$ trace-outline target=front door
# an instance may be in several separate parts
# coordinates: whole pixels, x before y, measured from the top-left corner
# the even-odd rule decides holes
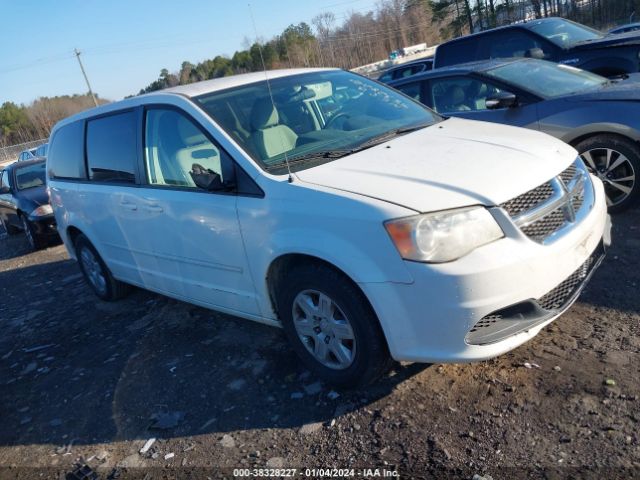
[[[497,93],[506,91],[486,81],[472,77],[460,76],[458,77],[438,78],[430,81],[431,104],[438,113],[475,120],[492,122],[527,128],[538,129],[538,120],[537,107],[535,103],[522,104],[511,108],[493,109],[488,109],[486,105],[486,99]]]
[[[209,191],[197,186],[194,179],[198,169],[214,171],[223,180],[233,169],[233,163],[229,156],[205,134],[202,128],[183,112],[170,108],[146,108],[144,126],[144,178],[133,199],[138,215],[136,238],[144,239],[138,249],[137,256],[142,268],[145,283],[154,289],[197,303],[235,313],[258,314],[255,289],[249,271],[236,209],[236,196],[233,192]]]

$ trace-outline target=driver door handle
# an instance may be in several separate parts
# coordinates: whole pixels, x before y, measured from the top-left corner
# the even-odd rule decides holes
[[[134,211],[137,210],[137,205],[134,203],[125,201],[121,201],[120,204],[120,206],[128,210]]]
[[[163,212],[164,210],[155,200],[149,199],[144,199],[146,200],[143,205],[143,208],[147,211],[156,213]]]

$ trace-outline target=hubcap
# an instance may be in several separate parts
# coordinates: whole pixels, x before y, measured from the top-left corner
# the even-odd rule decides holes
[[[635,186],[635,171],[631,162],[625,155],[618,151],[608,148],[595,148],[582,153],[580,155],[590,172],[595,175],[603,182],[605,189],[607,204],[609,206],[614,206],[623,202],[632,191]]]
[[[104,294],[106,291],[106,280],[103,274],[101,266],[93,253],[87,248],[83,248],[80,256],[84,271],[89,281],[92,285],[100,294]]]
[[[340,370],[348,368],[354,361],[356,350],[356,344],[352,327],[348,319],[340,308],[330,297],[316,290],[306,290],[299,293],[294,300],[292,310],[292,316],[295,329],[300,339],[310,353],[322,364],[333,369]]]
[[[25,235],[31,247],[35,247],[35,242],[30,228],[28,224],[28,221],[24,218],[26,217],[22,217],[22,222]]]

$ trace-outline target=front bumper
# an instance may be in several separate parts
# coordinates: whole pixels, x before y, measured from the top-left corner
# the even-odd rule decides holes
[[[606,247],[610,242],[610,220],[607,214],[604,192],[601,182],[594,181],[594,204],[588,215],[561,238],[548,245],[542,245],[532,241],[523,234],[507,237],[478,249],[460,260],[435,266],[406,261],[406,265],[414,280],[412,284],[377,283],[360,284],[379,318],[392,355],[396,360],[426,362],[464,362],[488,359],[505,353],[534,337],[542,328],[562,314],[577,298],[582,288],[602,259],[597,249]],[[521,318],[522,322],[532,321],[480,342],[469,336],[476,325],[491,315],[510,307],[543,298],[580,270],[593,255],[593,264],[560,306],[544,312],[533,312],[537,317]]]
[[[34,229],[34,233],[38,236],[43,237],[54,237],[58,236],[58,233],[56,225],[56,220],[54,214],[42,216],[29,216],[29,220]]]

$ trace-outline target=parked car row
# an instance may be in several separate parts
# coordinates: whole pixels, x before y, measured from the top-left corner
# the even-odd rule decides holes
[[[442,114],[529,128],[551,134],[576,148],[590,171],[604,182],[610,212],[621,211],[636,203],[639,196],[636,175],[640,170],[640,123],[635,112],[640,91],[640,43],[640,34],[630,25],[621,32],[604,33],[562,18],[547,18],[514,24],[458,38],[439,45],[433,60],[433,69],[419,71],[406,64],[401,76],[398,70],[386,72],[380,79]]]
[[[483,60],[523,57],[542,59],[587,70],[602,76],[613,77],[640,72],[640,23],[624,25],[604,33],[589,27],[561,18],[552,17],[521,22],[460,37],[443,43],[438,46],[433,58],[427,58],[397,66],[382,73],[378,80],[386,83],[408,77],[435,68],[441,68]]]
[[[640,173],[640,117],[636,114],[640,97],[640,73],[616,79],[609,79],[575,68],[535,59],[507,59],[482,61],[438,69],[403,80],[394,81],[389,84],[442,114],[465,118],[518,126],[542,131],[560,139],[576,148],[590,171],[604,182],[610,212],[618,212],[636,203],[639,195],[636,173]]]

